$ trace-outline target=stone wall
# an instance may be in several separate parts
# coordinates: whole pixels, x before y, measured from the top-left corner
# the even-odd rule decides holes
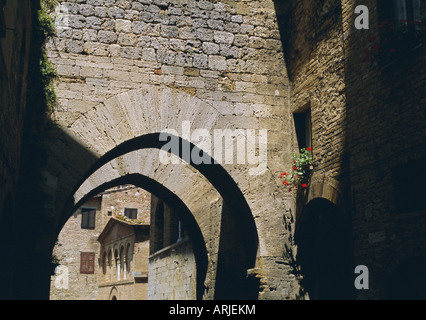
[[[102,230],[101,198],[94,198],[85,203],[81,208],[95,208],[96,212],[95,229],[81,229],[81,209],[77,210],[64,226],[59,236],[53,253],[53,257],[58,260],[59,265],[56,270],[56,275],[52,276],[51,283],[51,289],[50,300],[97,300],[98,284],[101,279],[99,271],[100,244],[97,239]],[[95,252],[95,272],[92,274],[84,274],[80,273],[80,252]]]
[[[58,24],[58,35],[51,44],[49,55],[57,67],[60,79],[57,85],[59,100],[56,119],[69,125],[77,116],[110,97],[124,91],[139,87],[144,83],[168,85],[215,103],[216,108],[228,115],[250,116],[254,113],[277,112],[284,103],[288,93],[281,43],[274,16],[272,1],[229,2],[191,1],[62,1],[60,8],[65,18]]]
[[[386,54],[394,55],[387,60],[381,59],[374,49],[377,44],[381,53],[386,48],[381,41],[388,36],[381,26],[386,17],[383,12],[388,3],[381,1],[366,1],[362,3],[370,7],[370,30],[356,30],[353,26],[355,17],[354,10],[355,1],[341,1],[344,12],[343,27],[345,38],[347,121],[346,147],[349,154],[350,185],[355,253],[355,265],[363,264],[369,267],[370,275],[370,290],[359,290],[356,296],[361,299],[389,298],[391,293],[388,288],[393,285],[393,276],[399,277],[402,284],[394,298],[424,299],[420,288],[424,287],[425,281],[421,271],[424,267],[423,262],[426,252],[426,239],[424,235],[426,206],[422,200],[425,189],[423,184],[418,184],[425,176],[426,153],[425,149],[426,133],[424,124],[426,120],[425,70],[426,16],[426,3],[421,1],[420,39],[413,44],[406,43],[387,48]],[[401,265],[414,258],[418,258],[417,262],[410,262],[410,269],[396,269]],[[403,275],[414,274],[419,276],[413,281]],[[413,20],[407,22],[413,27]],[[366,49],[371,55],[365,55]]]
[[[194,256],[191,242],[187,239],[167,247],[150,256],[149,263],[149,281],[148,298],[154,300],[196,300],[196,269]]]
[[[0,192],[0,203],[3,203],[8,193],[13,194],[19,175],[19,169],[24,117],[26,102],[26,93],[31,29],[31,2],[27,1],[10,1],[0,6],[1,21],[5,24],[1,26],[2,35],[0,35],[0,88],[1,86],[0,95],[1,106],[0,115],[0,169],[1,167],[0,176],[2,180]],[[1,218],[3,210],[0,213]]]
[[[145,190],[134,186],[123,186],[112,189],[110,189],[102,193],[102,215],[104,218],[103,223],[104,227],[108,221],[110,216],[124,215],[125,208],[133,208],[137,209],[137,220],[138,220],[145,224],[149,224],[150,220],[150,216],[151,194]]]
[[[369,267],[370,290],[353,290],[354,297],[362,299],[386,298],[391,275],[399,264],[413,257],[423,257],[426,240],[423,235],[425,206],[418,200],[424,188],[415,186],[415,177],[404,179],[404,187],[397,182],[410,171],[420,167],[423,173],[425,132],[423,124],[426,116],[424,110],[425,101],[424,44],[425,7],[423,2],[422,39],[423,45],[415,45],[402,54],[385,62],[380,57],[382,41],[386,36],[380,26],[385,18],[379,1],[365,1],[361,3],[369,9],[369,30],[355,29],[355,8],[360,2],[347,0],[343,1],[289,1],[287,9],[282,5],[280,21],[282,30],[289,76],[291,80],[291,110],[296,113],[311,107],[312,123],[312,143],[314,159],[314,170],[308,191],[299,195],[298,214],[314,198],[324,198],[337,205],[342,215],[351,227],[353,239],[353,269],[357,264]],[[389,8],[389,2],[383,1],[383,6]],[[394,53],[402,48],[389,49]],[[403,188],[411,188],[409,192],[403,192]],[[406,282],[407,288],[414,285]],[[412,268],[422,268],[420,264]],[[400,289],[408,294],[408,289]]]
[[[9,1],[0,3],[0,19],[1,23],[0,29],[0,236],[1,250],[4,254],[5,262],[1,267],[0,274],[4,289],[0,292],[0,297],[10,297],[13,286],[10,281],[14,268],[14,254],[13,249],[16,243],[15,235],[16,233],[13,229],[16,219],[15,212],[18,193],[17,188],[20,170],[23,129],[26,104],[28,67],[30,51],[30,38],[32,27],[31,11],[33,3],[29,1]]]
[[[231,202],[242,192],[253,214],[246,220],[255,221],[257,232],[237,231],[238,237],[251,237],[251,249],[239,249],[256,251],[255,245],[259,244],[257,260],[250,258],[250,265],[268,266],[267,270],[251,270],[263,279],[262,289],[269,293],[265,297],[294,296],[293,287],[277,293],[275,281],[287,276],[290,270],[283,256],[284,247],[289,235],[284,226],[283,214],[291,221],[292,195],[283,194],[278,177],[289,161],[292,149],[293,130],[289,110],[289,89],[280,36],[273,1],[92,1],[63,1],[58,9],[63,18],[57,20],[58,34],[49,46],[49,57],[57,68],[59,76],[56,86],[59,104],[52,120],[88,152],[88,161],[82,166],[77,165],[78,160],[69,164],[76,173],[73,177],[52,168],[60,181],[55,195],[57,204],[62,206],[61,198],[70,193],[67,180],[83,176],[96,159],[127,140],[164,129],[182,129],[180,120],[190,120],[193,127],[211,130],[218,128],[264,129],[268,130],[267,159],[268,165],[264,174],[252,177],[247,174],[248,165],[223,165],[240,190],[236,195],[227,194]],[[176,194],[188,200],[188,207],[197,207],[195,198],[203,194],[194,193],[194,197],[185,194],[184,186],[199,182],[189,180],[191,176],[178,176],[175,170],[168,181],[176,181]],[[131,166],[118,162],[111,166],[114,173],[123,174],[127,168],[134,169],[139,162],[135,161]],[[149,175],[165,177],[171,168],[164,166]],[[220,233],[206,233],[206,243],[219,244],[219,240],[209,238]],[[60,153],[51,154],[50,163],[62,162]],[[53,142],[55,152],[63,148],[62,141]],[[193,213],[203,218],[201,209]],[[108,181],[107,177],[99,176],[101,181]],[[154,161],[149,155],[149,165]],[[234,208],[235,215],[241,210]]]

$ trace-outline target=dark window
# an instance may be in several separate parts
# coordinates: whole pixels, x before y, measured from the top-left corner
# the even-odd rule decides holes
[[[421,0],[381,0],[379,3],[379,31],[380,35],[379,52],[379,58],[380,62],[388,63],[421,44],[422,36],[422,28]]]
[[[293,113],[296,132],[299,148],[300,149],[310,147],[312,147],[312,139],[311,118],[311,114],[310,109],[300,113]]]
[[[94,274],[94,269],[95,253],[93,252],[81,252],[80,255],[80,273],[83,274]]]
[[[130,219],[137,219],[137,209],[133,208],[125,208],[124,211],[124,215]]]
[[[95,220],[96,210],[94,209],[83,208],[81,209],[82,217],[81,224],[81,228],[88,229],[94,229],[95,227]]]
[[[388,10],[388,19],[394,22],[396,28],[405,32],[413,32],[421,30],[421,0],[392,0]]]

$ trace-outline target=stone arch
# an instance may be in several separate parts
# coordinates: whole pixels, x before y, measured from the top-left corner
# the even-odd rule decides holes
[[[240,269],[237,273],[233,274],[233,279],[224,278],[223,283],[233,283],[236,279],[240,282],[238,286],[234,286],[234,292],[228,288],[221,291],[224,292],[244,295],[246,291],[242,288],[247,269],[253,267],[257,249],[257,235],[252,216],[244,197],[238,187],[229,175],[220,165],[212,164],[208,165],[180,164],[171,164],[164,166],[158,162],[159,152],[157,148],[161,146],[156,134],[136,138],[132,141],[125,142],[125,146],[118,146],[119,150],[114,149],[111,153],[107,153],[93,169],[93,173],[87,177],[75,193],[73,198],[74,210],[76,201],[81,203],[81,198],[91,190],[102,184],[106,184],[110,179],[132,174],[142,173],[148,176],[153,180],[158,181],[167,186],[187,204],[192,213],[199,217],[197,223],[204,226],[207,231],[210,227],[203,219],[203,212],[213,203],[223,198],[227,205],[227,215],[235,215],[234,219],[238,220],[238,224],[232,232],[234,247],[233,255],[239,256],[238,267],[236,261],[234,267]],[[145,143],[152,149],[137,149]],[[200,190],[200,193],[186,192],[192,190]],[[187,178],[183,181],[180,180],[182,176]],[[151,192],[150,188],[142,187]],[[193,144],[191,148],[197,148]],[[142,162],[143,168],[139,167]],[[239,242],[240,247],[236,249]],[[220,225],[220,220],[216,223]]]
[[[341,184],[336,180],[326,175],[315,172],[311,179],[309,187],[309,191],[307,201],[308,202],[316,198],[321,198],[326,199],[340,208],[342,201],[342,195]]]
[[[161,196],[167,199],[167,204],[176,209],[179,214],[179,217],[184,224],[191,239],[193,244],[194,253],[197,264],[197,298],[201,299],[203,295],[204,285],[204,281],[206,276],[208,263],[207,258],[207,252],[204,239],[199,227],[192,214],[180,198],[178,197],[164,186],[155,180],[151,179],[140,174],[129,174],[110,181],[104,182],[102,180],[98,181],[100,184],[84,196],[80,201],[76,203],[75,208],[77,208],[88,199],[97,194],[103,190],[111,188],[115,186],[126,184],[132,184],[148,191],[155,195]],[[116,247],[110,249],[110,251],[115,251]]]
[[[110,292],[109,296],[109,300],[119,300],[119,295],[118,291],[116,287],[113,287]]]
[[[222,113],[209,103],[179,90],[173,89],[166,86],[142,85],[140,88],[124,92],[110,98],[84,113],[77,119],[65,127],[61,127],[60,137],[51,144],[52,153],[49,162],[48,170],[57,181],[56,193],[52,197],[58,205],[65,202],[74,192],[69,187],[76,189],[86,179],[89,172],[93,172],[94,166],[101,164],[100,159],[111,160],[118,155],[131,144],[140,142],[158,148],[158,132],[171,128],[182,133],[182,123],[189,122],[193,130],[199,129],[212,130],[216,128],[227,129],[238,129],[241,122],[237,117],[231,121],[224,119]],[[228,176],[223,185],[230,181],[242,191],[250,189],[250,182],[247,165],[238,167],[224,164],[223,170]],[[258,129],[259,124],[255,121],[248,121],[247,128]],[[216,167],[208,178],[218,181],[225,175],[215,176]],[[256,207],[256,200],[255,196],[247,202],[248,207]],[[84,147],[85,152],[72,151],[73,144],[77,144],[76,148]],[[268,179],[272,179],[272,175],[267,175]],[[57,163],[63,163],[60,168]],[[64,171],[66,167],[68,172]]]
[[[96,172],[115,173],[110,177],[110,181],[127,175],[125,168],[130,168],[127,155],[138,150],[158,150],[162,145],[159,140],[159,134],[162,130],[172,128],[182,133],[182,123],[187,120],[193,129],[213,130],[217,128],[226,129],[259,129],[260,121],[255,116],[244,122],[238,117],[224,117],[225,113],[205,101],[181,91],[164,86],[142,85],[140,88],[124,92],[112,97],[83,113],[75,120],[59,127],[51,136],[55,137],[49,145],[52,151],[48,160],[47,172],[55,183],[55,193],[51,193],[52,205],[60,213],[56,218],[56,233],[60,230],[76,204],[86,195],[106,181],[98,183],[91,176]],[[243,261],[241,275],[254,267],[256,256],[279,256],[282,252],[277,239],[264,232],[258,234],[257,228],[270,228],[271,221],[262,217],[262,213],[272,215],[268,207],[283,206],[284,202],[279,193],[275,175],[283,166],[284,160],[275,160],[262,176],[249,176],[250,165],[219,164],[211,165],[198,165],[191,162],[185,166],[186,170],[192,171],[185,185],[208,182],[217,201],[226,203],[226,215],[238,229],[233,236],[239,238],[244,245],[244,251],[236,258]],[[167,176],[166,172],[175,170],[172,165],[168,166],[156,167],[152,165],[155,154],[143,158],[147,160],[143,169],[156,168],[155,175],[152,180]],[[175,191],[179,198],[184,198],[192,213],[197,205],[196,199],[182,191]],[[265,125],[265,129],[283,120],[278,115]],[[141,164],[141,160],[133,158],[135,167]],[[273,144],[268,149],[269,154],[276,154],[270,148],[277,147]],[[181,176],[174,173],[173,180]],[[174,180],[178,185],[182,185],[181,181]],[[282,236],[277,228],[278,238]],[[210,206],[208,201],[201,202]],[[228,283],[226,277],[222,283]],[[184,139],[179,137],[181,143]],[[197,147],[191,144],[191,148]]]
[[[353,270],[351,236],[351,231],[350,224],[341,213],[338,207],[330,201],[324,198],[314,198],[305,207],[296,224],[295,241],[298,247],[296,260],[303,275],[303,281],[302,286],[311,299],[318,299],[322,300],[333,299],[351,299],[353,296]]]

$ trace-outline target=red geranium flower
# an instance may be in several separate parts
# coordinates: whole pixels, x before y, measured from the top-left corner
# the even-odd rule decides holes
[[[295,166],[294,165],[292,169],[294,170],[297,170],[297,167]]]
[[[311,151],[313,149],[311,147],[307,147],[307,151]]]
[[[307,184],[306,183],[302,183],[302,186],[303,188],[307,188]]]

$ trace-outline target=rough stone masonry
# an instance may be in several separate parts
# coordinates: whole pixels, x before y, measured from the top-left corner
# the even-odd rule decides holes
[[[57,137],[52,143],[48,172],[57,184],[51,195],[53,206],[61,206],[74,192],[69,188],[78,184],[98,158],[122,143],[140,135],[170,128],[179,130],[182,121],[190,119],[192,128],[217,129],[266,129],[268,133],[268,169],[262,175],[251,177],[247,174],[248,165],[227,164],[223,165],[247,201],[256,228],[258,245],[255,263],[251,269],[244,271],[260,281],[260,299],[293,299],[299,290],[297,282],[283,256],[290,234],[283,221],[292,221],[293,207],[292,195],[283,193],[278,179],[279,173],[290,165],[291,153],[295,151],[295,140],[289,106],[289,85],[273,0],[245,1],[141,0],[137,1],[117,0],[75,0],[61,1],[55,12],[57,34],[48,44],[48,54],[59,75],[56,87],[58,106],[51,120],[89,152],[88,157],[73,157],[72,148]],[[202,197],[206,190],[188,195],[198,181],[192,172],[179,177],[179,183],[171,185],[179,171],[167,170],[160,166],[147,174],[168,186],[192,208],[198,208],[194,215],[199,223],[209,252],[210,264],[206,282],[212,293],[215,281],[217,249],[220,241],[216,226],[221,226],[216,213],[205,214],[222,201],[209,204]],[[130,167],[142,161],[134,156],[127,167],[122,165],[125,161],[111,162],[109,173],[118,176],[128,172]],[[81,195],[87,194],[96,185],[111,179],[106,170],[87,183]],[[235,228],[241,228],[242,224],[235,221]],[[205,222],[206,216],[212,217],[209,223]],[[147,162],[156,158],[148,155]],[[65,152],[70,159],[61,158]],[[233,198],[229,193],[220,196]],[[61,212],[71,211],[62,207]]]

